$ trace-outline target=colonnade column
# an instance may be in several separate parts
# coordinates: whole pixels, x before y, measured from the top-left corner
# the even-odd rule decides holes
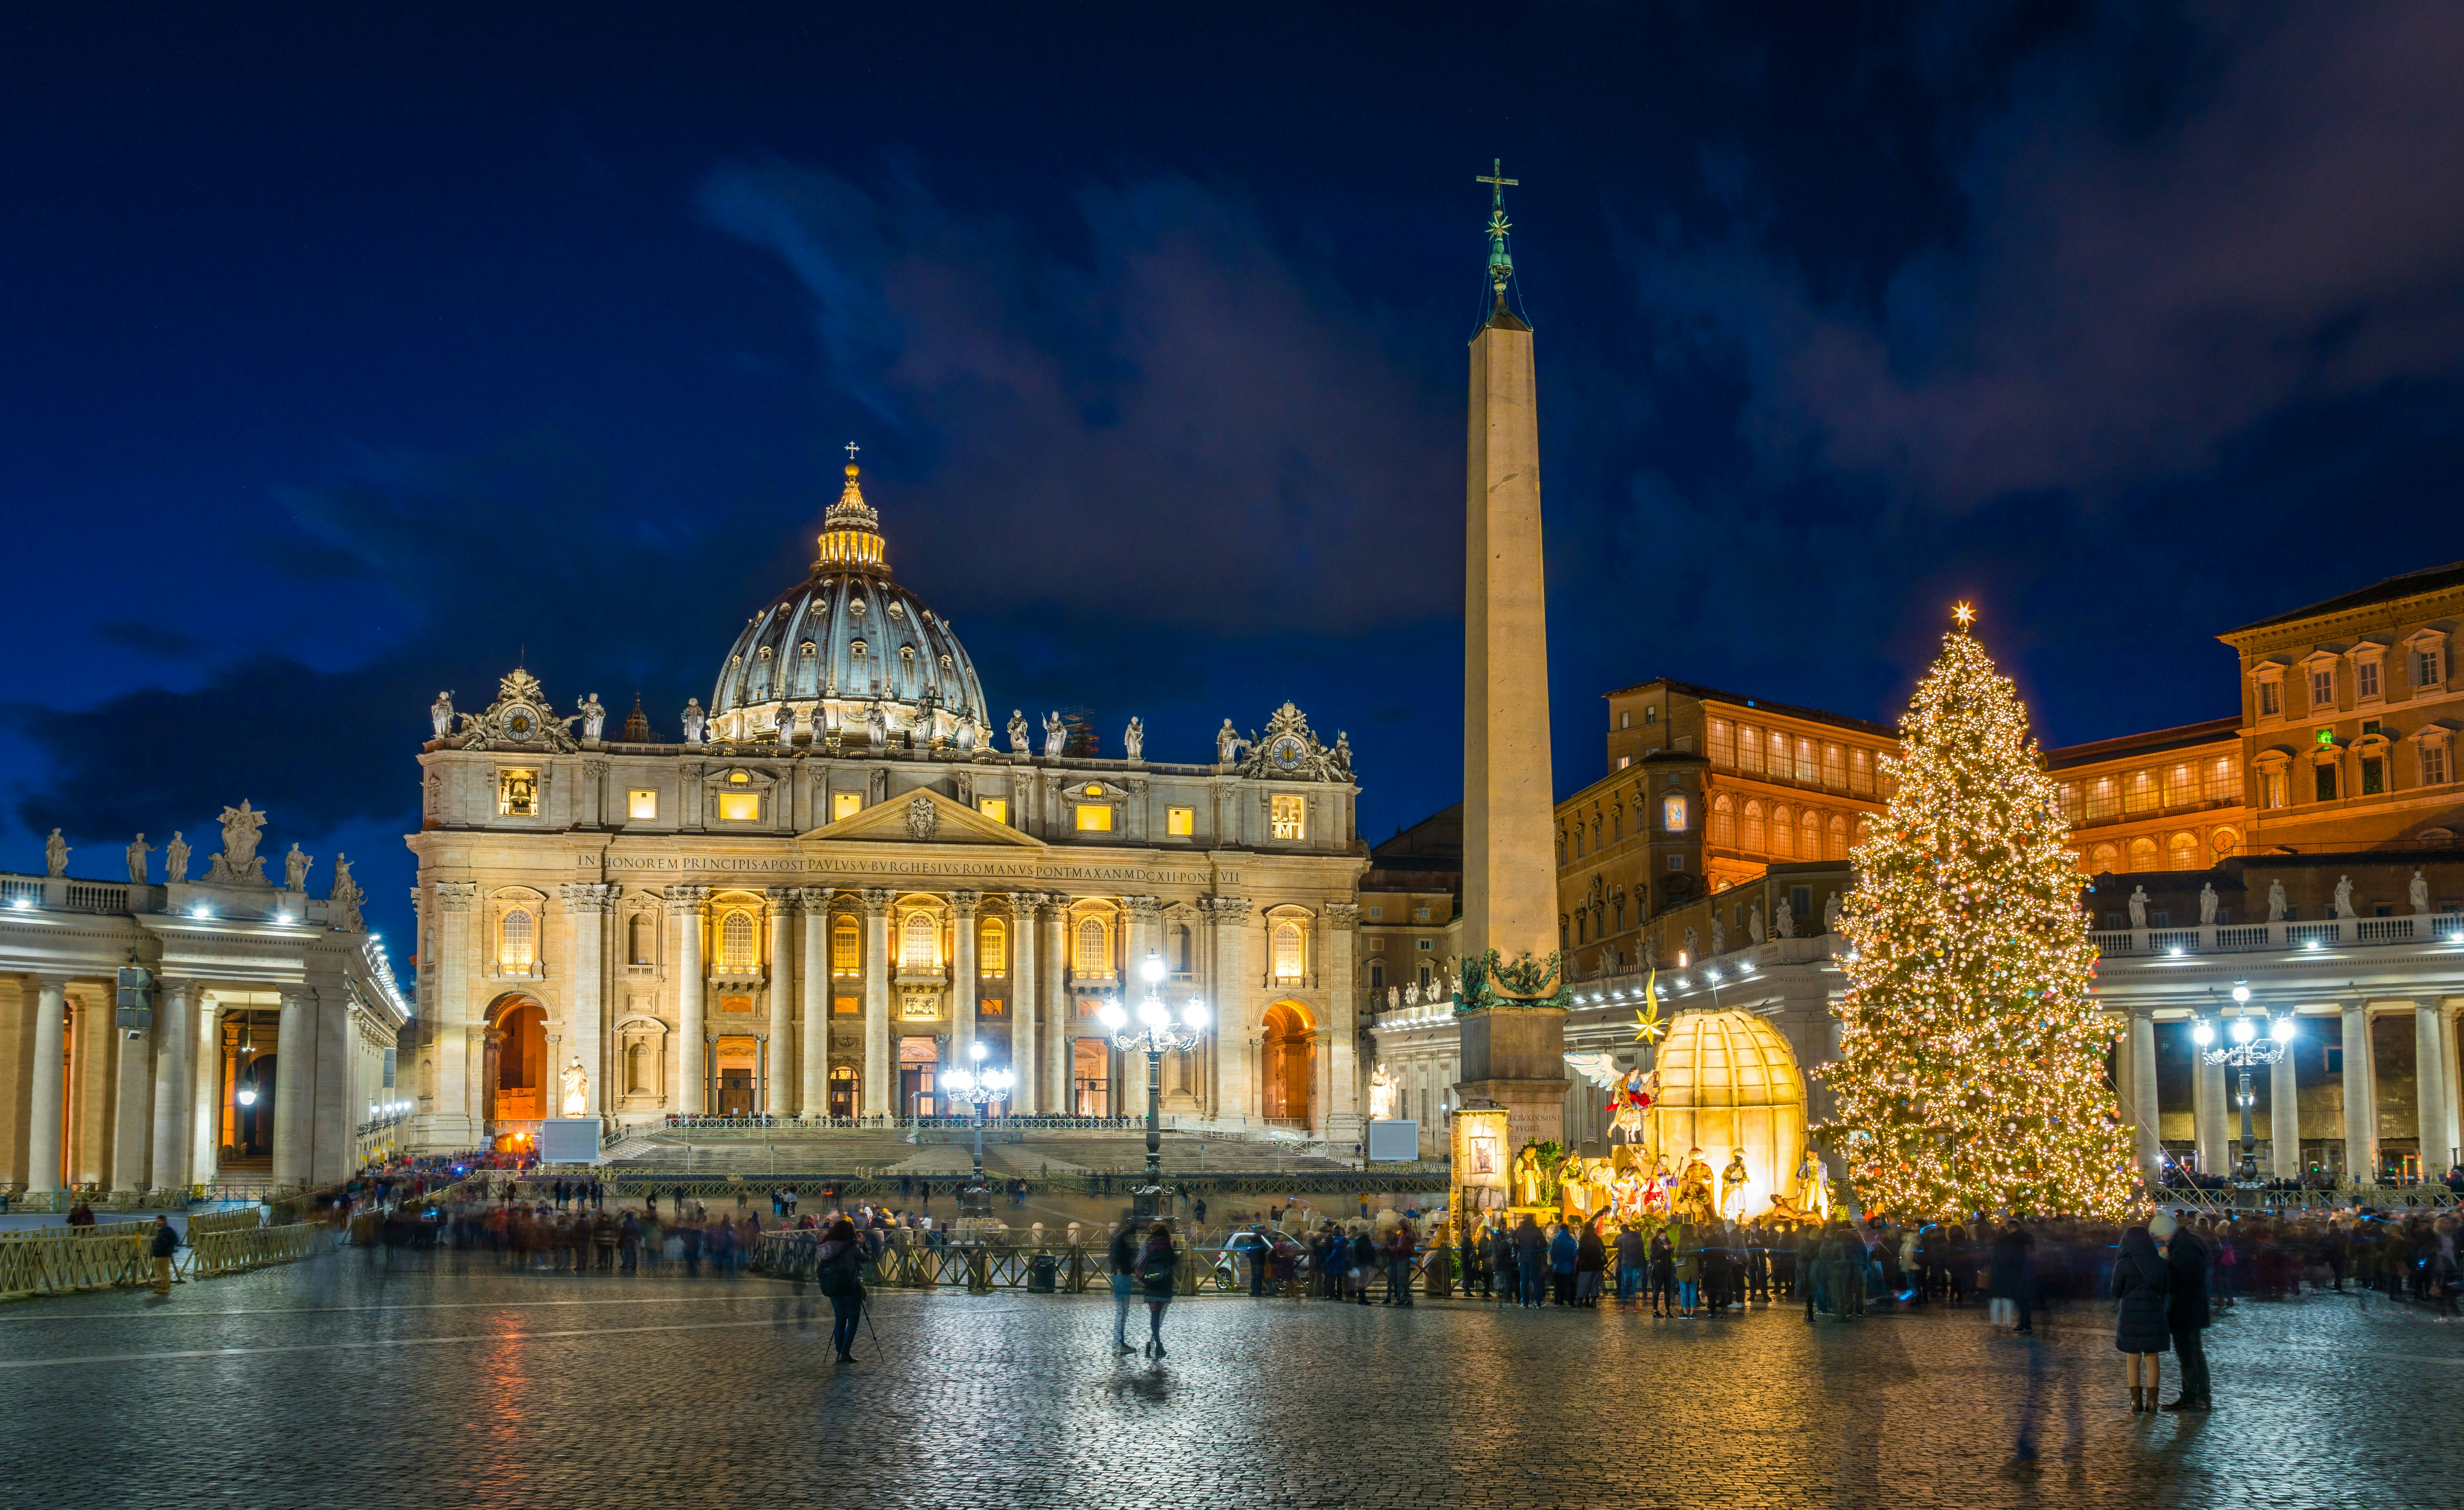
[[[828,943],[830,887],[810,887],[796,892],[802,910],[801,1021],[798,1034],[801,1079],[800,1113],[806,1116],[826,1116],[829,976]]]
[[[36,987],[36,1018],[33,1039],[33,1062],[30,1103],[28,1193],[48,1193],[62,1189],[65,1064],[66,1044],[64,1036],[66,977],[55,975],[34,976]]]
[[[2446,1046],[2441,1029],[2442,1004],[2434,1000],[2413,1002],[2416,1052],[2416,1084],[2419,1153],[2422,1178],[2431,1181],[2444,1174],[2452,1155],[2447,1144],[2447,1077],[2442,1060]]]
[[[1214,986],[1217,1060],[1218,1120],[1239,1127],[1249,1127],[1259,1111],[1250,1045],[1260,1033],[1255,996],[1245,960],[1246,921],[1252,907],[1247,898],[1220,896],[1200,900],[1200,908],[1212,920],[1214,935]]]
[[[2443,1000],[2440,1012],[2440,1044],[2439,1062],[2444,1089],[2442,1100],[2445,1118],[2445,1143],[2450,1160],[2464,1158],[2464,1060],[2459,1060],[2457,1011],[2464,1001],[2451,996]]]
[[[2378,1168],[2374,1069],[2368,1019],[2368,1004],[2365,1000],[2345,1004],[2342,1010],[2342,1039],[2344,1151],[2345,1175],[2359,1182],[2374,1181]]]
[[[768,928],[769,1015],[767,1046],[761,1057],[761,1113],[769,1115],[790,1115],[795,1111],[799,1065],[793,1052],[796,1010],[793,927],[797,890],[786,887],[767,887],[764,891]]]
[[[2274,1177],[2294,1178],[2300,1174],[2299,1093],[2297,1061],[2300,1041],[2298,1036],[2285,1048],[2272,1069],[2270,1087],[2271,1161]]]
[[[1354,959],[1359,905],[1341,901],[1328,906],[1329,934],[1323,972],[1330,1006],[1330,1087],[1326,1131],[1339,1141],[1363,1137],[1357,1057]]]
[[[192,1008],[186,1026],[192,1057],[187,1104],[188,1148],[184,1160],[187,1183],[210,1183],[218,1176],[222,1108],[223,1065],[220,1048],[220,1007],[210,995],[200,991],[201,1000]],[[415,1057],[402,1072],[415,1073]]]
[[[979,985],[978,952],[978,915],[982,894],[970,890],[955,890],[949,894],[953,922],[951,1017],[953,1033],[951,1063],[972,1070],[973,1059],[969,1049],[976,1038],[976,1021]]]
[[[1045,894],[1040,919],[1042,930],[1040,972],[1037,981],[1038,1009],[1041,1013],[1046,1110],[1066,1114],[1074,1110],[1069,1027],[1071,1005],[1065,976],[1067,896],[1060,893]]]
[[[708,1050],[704,1021],[703,906],[709,888],[693,885],[665,887],[663,894],[677,930],[679,943],[674,954],[678,964],[678,1034],[681,1043],[678,1089],[681,1111],[688,1116],[705,1112]]]
[[[344,978],[337,974],[313,978],[311,1010],[317,1067],[311,1090],[308,1140],[308,1183],[319,1185],[341,1181],[351,1173],[358,1115],[348,1102],[351,1039],[350,993]],[[552,1064],[548,1083],[555,1083]]]
[[[2160,1176],[2163,1154],[2160,1133],[2160,1112],[2157,1090],[2157,1065],[2152,1011],[2143,1005],[2130,1010],[2128,1033],[2129,1076],[2138,1161],[2144,1176],[2152,1181]]]
[[[473,1079],[473,1061],[481,1046],[476,1035],[485,1029],[478,1019],[481,1004],[472,998],[471,969],[473,962],[471,928],[477,889],[474,882],[437,882],[433,887],[438,916],[427,941],[436,952],[437,1004],[433,1046],[436,1082],[432,1112],[446,1147],[458,1149],[473,1147],[484,1139],[482,1087]]]
[[[308,1181],[316,1056],[315,996],[305,984],[280,988],[274,1120],[273,1178],[276,1187],[298,1187]]]
[[[2223,1063],[2208,1061],[2205,1051],[2193,1043],[2194,1128],[2201,1173],[2225,1173],[2231,1167],[2227,1112],[2231,1101]]]
[[[162,981],[155,1013],[154,1038],[158,1050],[154,1071],[150,1184],[155,1191],[184,1190],[190,1182],[190,1149],[193,1139],[189,1107],[195,1080],[191,1053],[197,1039],[191,983],[184,978]]]
[[[894,893],[888,888],[865,888],[859,894],[866,912],[864,973],[864,1032],[863,1113],[868,1116],[886,1116],[891,1112],[894,1098],[891,1079],[893,1072],[890,1040],[890,940],[889,918]]]
[[[553,1116],[598,1116],[607,1102],[605,1083],[612,1071],[612,1061],[605,1055],[605,919],[613,908],[617,887],[597,883],[571,883],[562,886],[562,900],[572,932],[571,979],[567,995],[567,1012],[573,1042],[571,1053],[584,1067],[584,1105],[577,1114],[561,1105],[563,1064],[545,1065],[545,1094],[554,1100],[547,1112]]]
[[[153,1028],[128,1029],[117,1026],[116,1013],[99,1016],[99,1042],[108,1044],[117,1057],[109,1188],[116,1193],[142,1193],[147,1190],[152,1140],[152,1047],[155,1036]]]
[[[1047,1102],[1052,1093],[1047,1078],[1041,1073],[1042,1035],[1039,1031],[1040,995],[1036,988],[1038,913],[1044,898],[1036,892],[1011,892],[1011,911],[1008,1008],[1012,1034],[1012,1068],[1017,1077],[1016,1106],[1021,1113],[1039,1113],[1058,1108]]]

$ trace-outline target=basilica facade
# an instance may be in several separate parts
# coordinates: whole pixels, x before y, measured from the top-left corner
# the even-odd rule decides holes
[[[999,719],[951,625],[891,580],[879,520],[851,464],[808,574],[755,615],[717,666],[711,704],[688,703],[674,739],[654,738],[640,713],[612,732],[595,693],[561,716],[527,669],[508,674],[484,711],[459,712],[441,695],[421,761],[415,1068],[417,1140],[433,1149],[468,1148],[554,1116],[598,1117],[611,1127],[707,1115],[901,1118],[948,1112],[945,1073],[979,1062],[1012,1070],[1011,1114],[1100,1117],[1144,1115],[1144,1055],[1117,1051],[1096,1016],[1109,1001],[1133,1008],[1149,992],[1141,967],[1160,963],[1159,996],[1176,1013],[1196,998],[1212,1022],[1199,1046],[1163,1065],[1164,1113],[1179,1124],[1357,1136],[1362,1076],[1355,1059],[1358,844],[1348,742],[1324,743],[1289,703],[1248,737],[1225,724],[1207,761],[1149,760],[1134,720],[1118,759],[1078,755],[1059,715]]]

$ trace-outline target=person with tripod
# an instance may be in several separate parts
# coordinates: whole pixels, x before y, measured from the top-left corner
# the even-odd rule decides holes
[[[816,1276],[818,1287],[829,1301],[833,1314],[831,1338],[838,1362],[854,1362],[851,1348],[867,1295],[860,1276],[865,1253],[852,1222],[843,1217],[831,1226],[816,1252]]]

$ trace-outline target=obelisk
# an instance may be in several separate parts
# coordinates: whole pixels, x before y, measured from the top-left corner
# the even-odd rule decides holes
[[[1489,242],[1490,306],[1470,343],[1467,489],[1463,858],[1464,961],[1460,995],[1463,1105],[1487,1104],[1507,1111],[1511,1147],[1561,1138],[1567,1083],[1563,1057],[1565,993],[1558,960],[1543,544],[1533,335],[1507,301],[1513,274],[1501,191],[1511,183],[1493,166]]]

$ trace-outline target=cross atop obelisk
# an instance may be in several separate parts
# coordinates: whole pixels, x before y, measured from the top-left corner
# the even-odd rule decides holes
[[[1519,180],[1502,176],[1502,160],[1493,159],[1491,175],[1477,175],[1475,181],[1492,186],[1492,210],[1488,230],[1490,244],[1489,275],[1497,302],[1503,303],[1505,286],[1513,274],[1512,261],[1506,240],[1511,226],[1503,209],[1503,186],[1519,186]]]

